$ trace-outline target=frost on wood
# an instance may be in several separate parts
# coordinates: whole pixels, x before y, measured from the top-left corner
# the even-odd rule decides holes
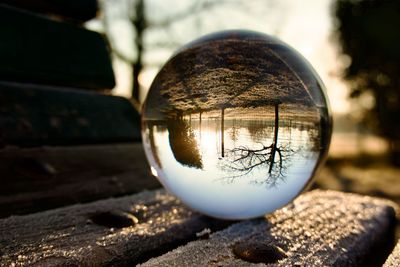
[[[330,191],[313,191],[302,195],[293,203],[264,218],[236,223],[229,227],[227,222],[208,218],[183,207],[181,203],[163,190],[159,190],[120,198],[110,199],[23,216],[15,216],[0,220],[0,266],[52,265],[95,266],[133,266],[138,263],[145,262],[142,266],[205,266],[229,265],[233,266],[248,265],[252,262],[274,262],[278,266],[347,266],[362,263],[369,254],[371,258],[378,258],[379,250],[393,235],[394,210],[395,204],[390,202],[373,198]],[[162,254],[162,256],[145,261]]]
[[[131,196],[104,200],[82,205],[76,205],[44,212],[22,216],[15,216],[0,220],[0,266],[25,265],[37,264],[41,266],[56,265],[90,266],[109,265],[133,265],[170,250],[195,238],[197,233],[206,228],[216,230],[226,226],[228,222],[215,220],[193,212],[182,206],[178,200],[162,190],[158,191],[146,192]]]
[[[399,241],[394,249],[384,264],[383,267],[395,267],[400,266],[400,241]]]
[[[209,239],[191,242],[160,257],[152,259],[141,266],[222,266],[226,265],[233,266],[249,265],[250,263],[241,259],[248,257],[252,253],[257,256],[257,252],[252,252],[253,247],[268,246],[276,247],[284,251],[285,255],[275,262],[275,266],[345,266],[361,264],[367,261],[377,259],[379,253],[376,246],[388,242],[393,235],[394,214],[393,203],[368,197],[329,191],[314,191],[301,196],[291,204],[262,219],[241,222],[231,226],[225,230],[212,234]],[[234,248],[243,243],[247,244],[249,248],[245,257],[240,257],[234,253]],[[267,262],[268,259],[260,258],[260,262]]]

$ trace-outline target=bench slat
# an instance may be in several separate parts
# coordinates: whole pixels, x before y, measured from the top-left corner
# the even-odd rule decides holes
[[[392,252],[387,259],[384,264],[383,267],[396,267],[400,266],[400,240],[395,247]]]
[[[0,150],[0,217],[5,217],[14,214],[24,214],[52,208],[114,196],[118,196],[140,192],[145,189],[154,189],[160,187],[159,181],[150,174],[150,169],[146,162],[141,142],[131,144],[95,145],[64,147],[54,147],[28,148],[22,149],[14,147],[10,147]]]
[[[208,227],[216,230],[226,226],[226,222],[211,219],[193,212],[185,208],[173,197],[162,191],[145,192],[132,196],[100,201],[83,205],[77,205],[36,214],[21,216],[15,216],[0,220],[0,241],[1,247],[0,266],[36,264],[40,266],[54,266],[58,265],[67,266],[131,266],[167,251],[194,238],[196,233]],[[120,228],[124,224],[129,226],[129,221],[135,226]],[[121,214],[129,214],[124,218]]]
[[[102,95],[95,93],[82,91],[62,90],[42,86],[26,85],[0,82],[0,147],[6,145],[29,146],[54,145],[68,145],[141,141],[140,126],[140,117],[138,113],[127,99],[121,97]]]
[[[97,4],[97,0],[37,0],[33,1],[19,0],[2,0],[2,2],[12,6],[18,7],[24,9],[30,10],[36,12],[47,14],[54,14],[70,19],[83,22],[95,17],[98,8]]]
[[[114,76],[106,42],[101,34],[70,24],[51,20],[46,17],[23,11],[0,4],[0,34],[1,38],[0,47],[0,80],[5,81],[45,84],[75,87],[85,89],[94,89],[98,90],[111,89],[115,86]]]
[[[234,225],[223,231],[214,234],[207,240],[194,241],[167,254],[151,260],[140,266],[246,266],[248,262],[261,263],[274,263],[278,266],[377,266],[383,262],[392,244],[394,236],[395,214],[394,210],[383,201],[360,196],[336,192],[313,191],[300,197],[291,205],[274,213],[265,220],[259,220],[245,221]]]
[[[212,231],[228,226],[227,222],[207,218],[185,208],[173,197],[160,190],[126,197],[67,207],[40,213],[22,216],[15,216],[0,220],[0,243],[2,247],[1,265],[22,264],[98,266],[113,265],[132,265],[161,254],[183,243],[196,238],[196,233],[203,232],[201,239],[190,243],[162,256],[150,260],[142,266],[209,266],[228,265],[241,266],[250,264],[234,255],[233,250],[253,260],[261,259],[266,262],[265,253],[258,254],[257,251],[266,252],[265,244],[280,246],[286,257],[279,262],[279,266],[350,266],[365,260],[368,253],[372,253],[373,258],[378,258],[378,252],[372,244],[380,246],[393,236],[394,203],[367,197],[330,191],[313,191],[302,195],[293,203],[265,218],[240,222],[213,234],[207,239],[207,231],[201,231],[210,227]],[[275,257],[274,253],[269,252],[269,257]],[[246,246],[250,247],[250,252],[246,252]],[[129,225],[129,220],[133,226],[123,227]]]

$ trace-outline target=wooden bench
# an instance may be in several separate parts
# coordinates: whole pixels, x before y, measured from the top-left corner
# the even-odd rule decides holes
[[[82,204],[21,216],[13,216],[0,220],[1,243],[2,247],[1,265],[8,266],[34,265],[43,266],[132,266],[141,262],[145,266],[243,266],[252,263],[276,263],[280,266],[376,266],[383,263],[393,245],[396,205],[388,201],[356,195],[331,191],[312,191],[301,196],[291,204],[263,218],[238,222],[216,220],[191,211],[180,204],[178,200],[163,190],[156,190],[118,198],[102,200],[86,204]]]
[[[114,79],[106,41],[100,34],[83,29],[80,23],[96,15],[96,0],[75,1],[59,0],[56,5],[50,0],[30,1],[8,0],[0,3],[0,97],[0,266],[130,266],[138,264],[145,266],[245,266],[253,264],[271,264],[275,266],[378,266],[386,261],[385,266],[399,266],[399,244],[389,257],[395,242],[394,232],[398,207],[390,201],[339,192],[315,190],[304,194],[282,209],[258,219],[242,221],[226,221],[210,218],[192,211],[184,206],[174,197],[165,192],[149,171],[140,140],[140,116],[127,99],[109,95],[108,91],[114,86]]]
[[[115,84],[108,48],[104,37],[98,33],[84,29],[78,22],[83,18],[88,18],[96,14],[96,1],[57,1],[57,6],[51,1],[5,1],[11,5],[0,4],[0,103],[0,158],[2,162],[0,166],[0,218],[15,214],[23,214],[71,204],[90,201],[105,197],[116,196],[159,187],[159,183],[150,175],[140,141],[140,116],[127,99],[120,97],[112,96],[107,93]],[[56,20],[43,15],[18,8],[27,8],[47,12],[61,11]],[[66,16],[75,23],[62,21]]]

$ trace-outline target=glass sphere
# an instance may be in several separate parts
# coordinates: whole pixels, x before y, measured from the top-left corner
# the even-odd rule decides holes
[[[241,219],[257,217],[273,211],[287,204],[306,188],[327,152],[331,134],[331,118],[323,85],[315,72],[305,59],[282,41],[267,35],[250,31],[237,30],[214,33],[189,43],[172,56],[159,72],[152,84],[142,110],[142,132],[144,148],[153,172],[166,189],[178,197],[185,204],[193,209],[213,217],[227,219]]]

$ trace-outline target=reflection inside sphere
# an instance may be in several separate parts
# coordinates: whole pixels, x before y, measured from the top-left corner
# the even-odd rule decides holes
[[[184,47],[169,60],[156,77],[151,87],[142,112],[142,133],[146,154],[161,183],[187,205],[210,216],[228,219],[238,219],[256,217],[275,210],[291,201],[306,187],[328,149],[331,131],[331,124],[326,100],[322,86],[316,74],[304,59],[281,41],[262,34],[246,31],[229,31],[206,36]]]

